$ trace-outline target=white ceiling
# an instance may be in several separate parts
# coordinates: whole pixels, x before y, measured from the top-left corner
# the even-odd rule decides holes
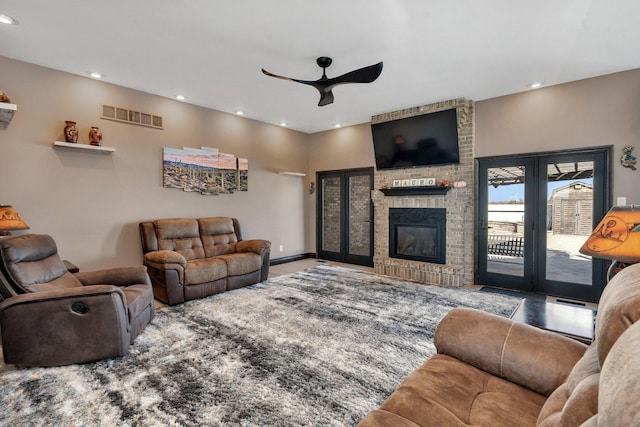
[[[0,55],[84,76],[91,71],[100,71],[107,82],[167,97],[184,94],[189,103],[231,113],[243,110],[248,118],[275,124],[285,120],[290,128],[309,133],[330,129],[337,123],[348,125],[368,122],[373,115],[459,97],[478,100],[529,90],[527,85],[538,80],[546,86],[640,67],[640,2],[636,0],[334,0],[314,1],[292,0],[148,0],[111,0],[107,1],[67,0],[4,0],[0,2],[0,12],[19,20],[19,25],[0,25]],[[319,93],[311,87],[262,75],[261,67],[276,74],[314,81],[323,73],[314,60],[319,56],[331,56],[334,62],[327,70],[328,78],[384,60],[384,70],[374,83],[342,85],[334,89],[335,103],[318,108]]]

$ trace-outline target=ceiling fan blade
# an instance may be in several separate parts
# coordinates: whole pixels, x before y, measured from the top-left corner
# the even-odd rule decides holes
[[[280,79],[292,81],[304,84],[306,84],[315,86],[316,81],[312,81],[296,79],[284,76],[277,75],[269,72],[264,69],[262,69],[263,74],[264,74],[268,76]]]
[[[318,106],[324,106],[330,104],[334,102],[334,96],[330,88],[328,91],[323,91],[319,89],[321,97],[320,98],[320,102],[319,100]]]
[[[325,80],[326,86],[350,83],[370,83],[376,80],[382,72],[383,66],[383,62],[379,62],[379,63],[352,71],[337,77]]]
[[[351,83],[370,83],[376,80],[382,72],[383,61],[376,64],[358,69],[334,78],[326,78],[325,70],[331,63],[331,58],[318,58],[318,65],[322,66],[323,70],[323,75],[320,79],[313,81],[296,79],[274,74],[262,69],[262,73],[268,76],[284,80],[292,81],[312,86],[316,88],[320,93],[320,100],[317,106],[324,106],[334,102],[334,96],[332,92],[332,88],[337,85]],[[329,62],[321,63],[319,59],[328,59]]]

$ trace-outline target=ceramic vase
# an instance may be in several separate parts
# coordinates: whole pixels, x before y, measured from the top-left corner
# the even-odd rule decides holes
[[[11,101],[8,95],[0,90],[0,102],[5,103],[11,103]]]
[[[65,141],[71,143],[77,143],[78,135],[78,131],[76,127],[76,122],[72,121],[65,121],[66,125],[64,129],[64,131]]]
[[[97,127],[91,127],[91,129],[89,133],[89,140],[91,145],[100,146],[101,144],[102,138],[102,134],[101,130]]]

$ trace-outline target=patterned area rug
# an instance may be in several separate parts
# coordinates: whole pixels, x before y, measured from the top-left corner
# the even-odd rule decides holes
[[[438,322],[451,309],[458,306],[472,307],[505,316],[513,312],[521,300],[509,296],[425,285],[346,268],[323,265],[301,272],[272,279],[264,283],[157,311],[155,319],[137,339],[126,357],[82,365],[50,368],[17,368],[0,363],[0,424],[16,426],[115,426],[353,426],[369,411],[379,406],[404,378],[434,353],[433,333]]]

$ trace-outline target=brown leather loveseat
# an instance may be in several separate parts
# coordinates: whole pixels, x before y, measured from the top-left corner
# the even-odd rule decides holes
[[[198,218],[185,218],[161,219],[153,221],[141,222],[139,225],[144,256],[144,263],[147,267],[151,278],[155,297],[166,304],[172,305],[253,284],[266,280],[268,275],[271,243],[262,239],[242,240],[239,224],[236,218],[222,217]]]
[[[358,427],[479,426],[540,426],[627,427],[640,425],[640,321],[640,263],[624,269],[611,280],[600,299],[596,323],[596,339],[589,347],[568,338],[507,319],[470,309],[453,309],[440,323],[435,334],[437,353],[404,380],[379,409],[372,411],[359,423]]]

